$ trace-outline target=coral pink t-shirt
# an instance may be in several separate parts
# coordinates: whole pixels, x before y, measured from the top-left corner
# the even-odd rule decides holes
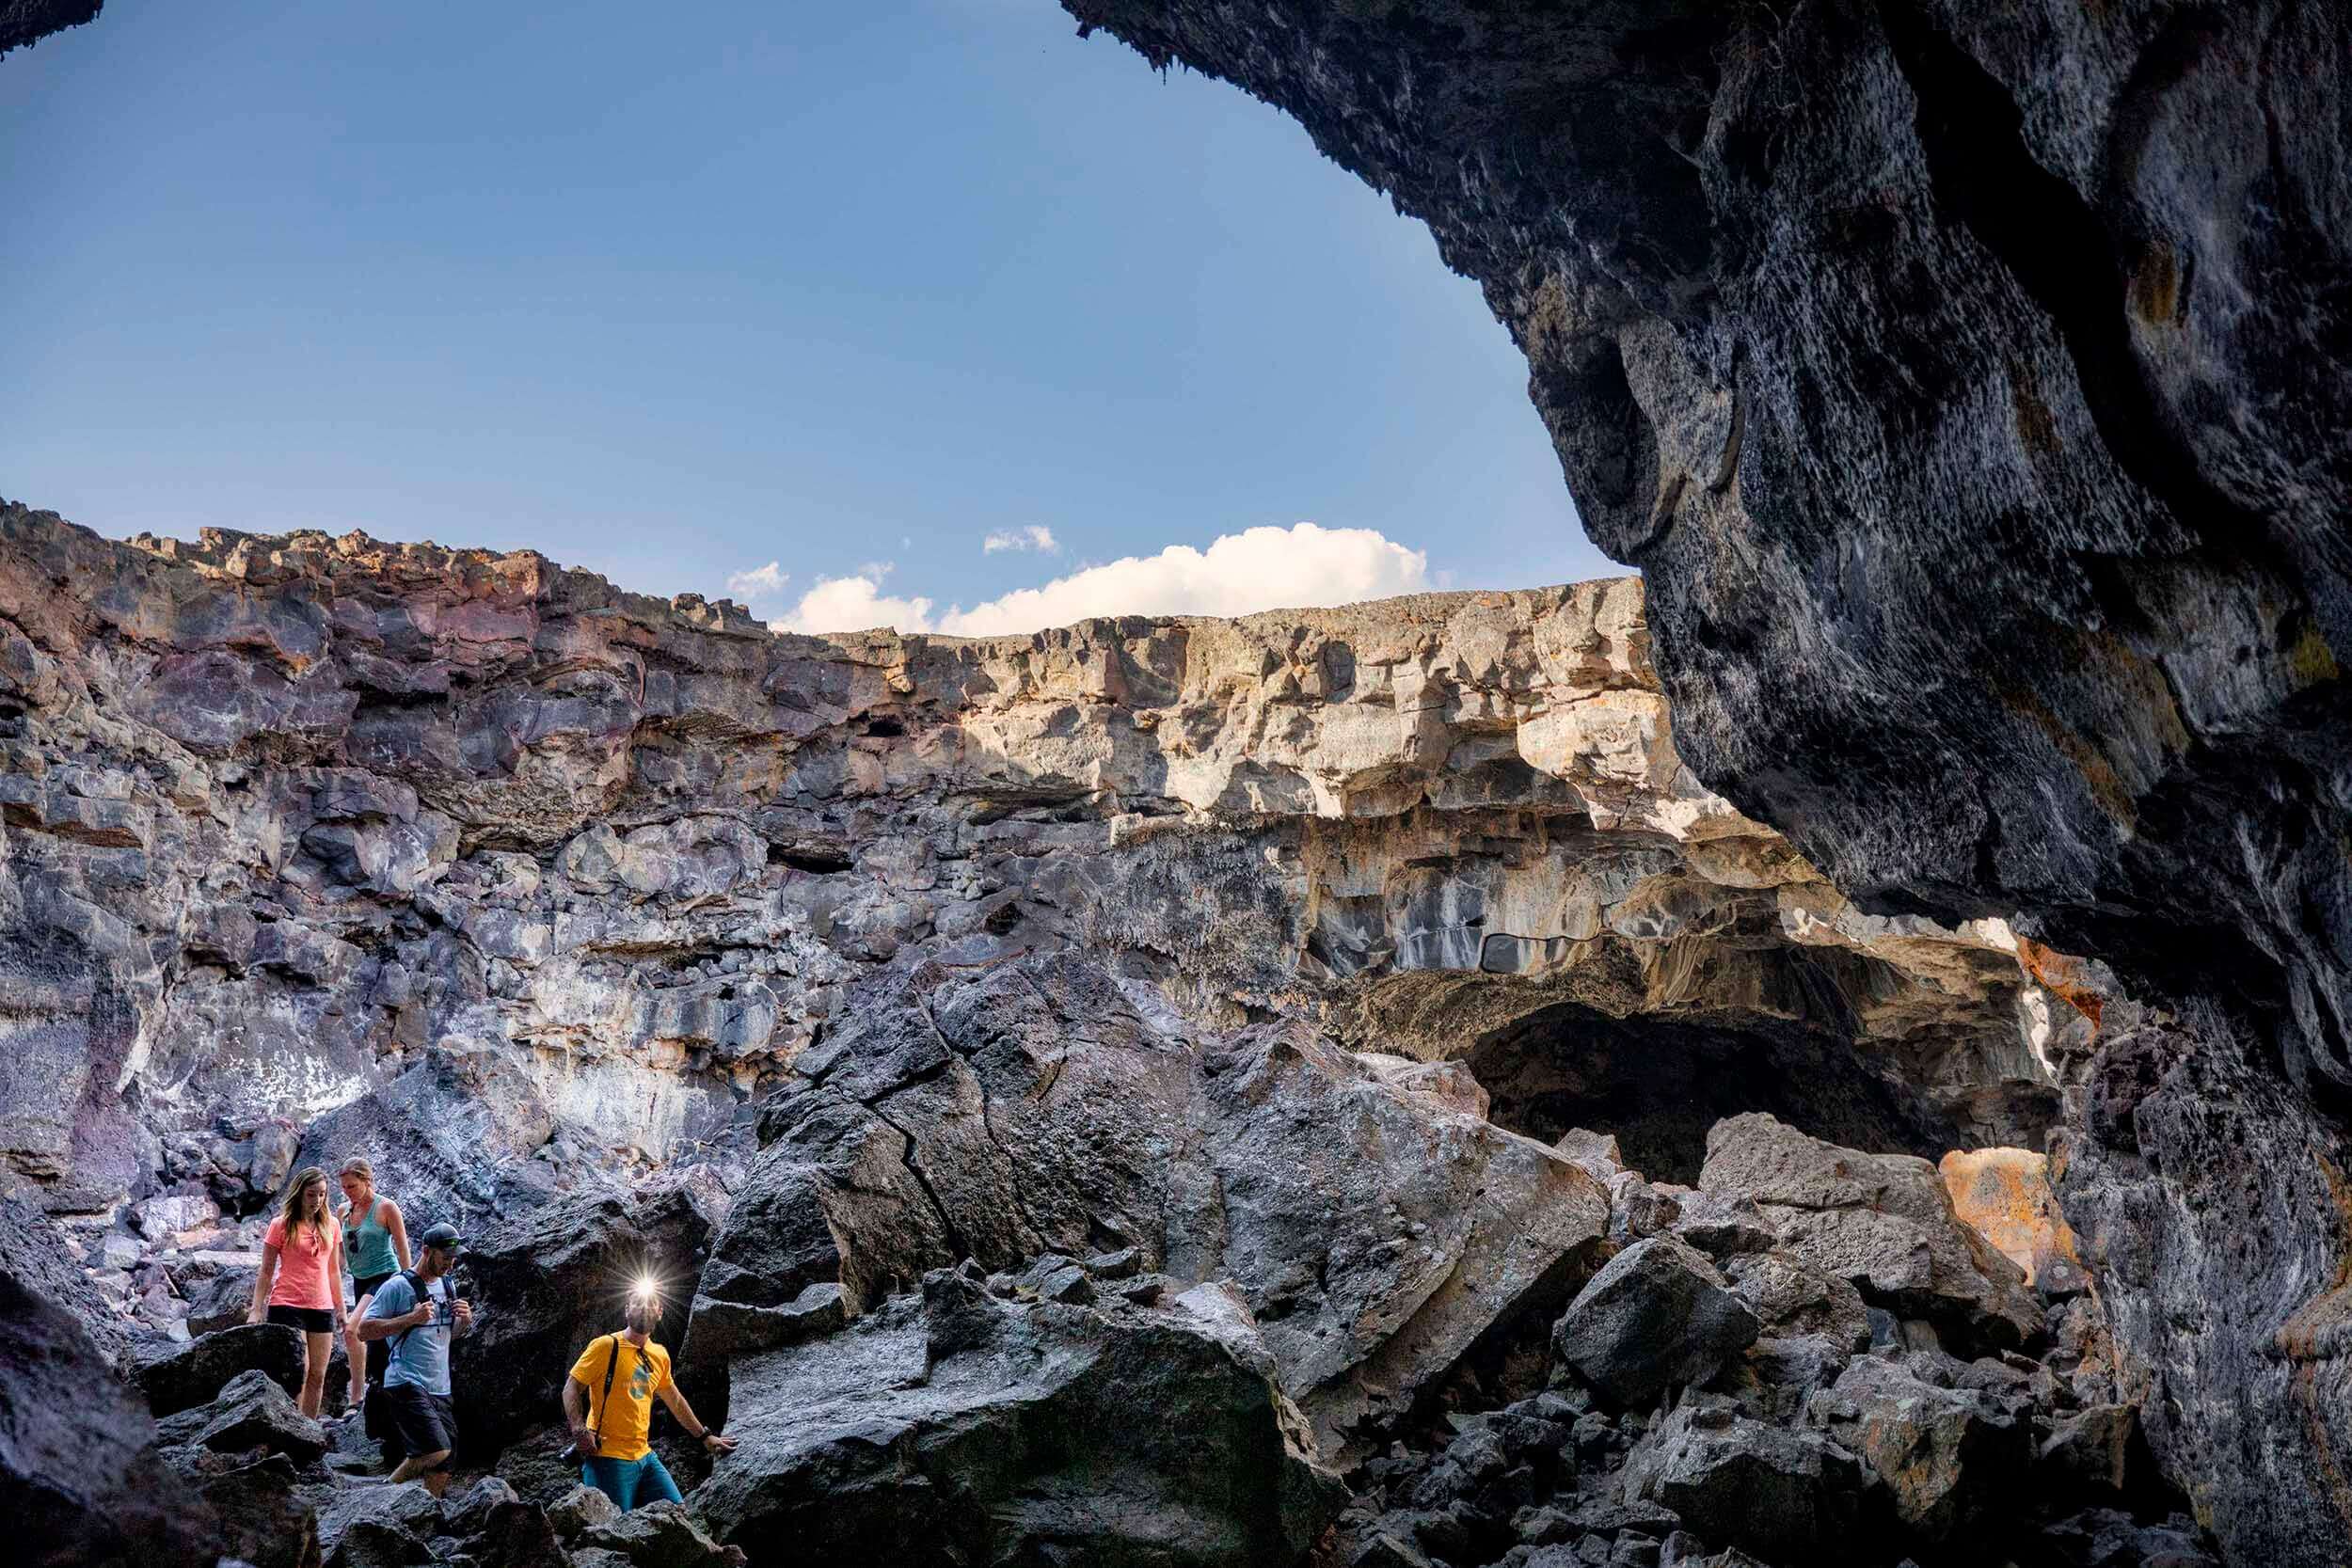
[[[283,1216],[272,1220],[265,1236],[265,1245],[279,1248],[278,1264],[267,1305],[330,1310],[337,1305],[329,1290],[329,1272],[338,1253],[335,1240],[321,1241],[310,1226],[298,1227],[292,1243],[288,1244]]]

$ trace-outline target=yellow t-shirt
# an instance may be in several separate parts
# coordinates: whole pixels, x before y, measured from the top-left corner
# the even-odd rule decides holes
[[[592,1341],[571,1370],[569,1377],[586,1386],[590,1406],[589,1426],[597,1436],[596,1455],[632,1463],[649,1452],[648,1435],[653,1397],[671,1384],[671,1357],[665,1346],[650,1340],[643,1353],[619,1335],[608,1335]],[[612,1369],[612,1409],[603,1408],[607,1368],[615,1354],[620,1360]]]

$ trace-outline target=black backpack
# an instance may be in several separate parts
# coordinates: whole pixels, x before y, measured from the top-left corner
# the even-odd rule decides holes
[[[387,1403],[383,1397],[383,1380],[391,1359],[409,1334],[415,1332],[414,1327],[401,1331],[388,1341],[384,1370],[371,1370],[366,1378],[367,1394],[362,1409],[363,1428],[368,1437],[387,1446],[387,1459],[390,1458],[389,1449],[396,1443],[396,1435],[391,1426]],[[413,1268],[402,1270],[395,1277],[405,1281],[420,1304],[429,1299]]]

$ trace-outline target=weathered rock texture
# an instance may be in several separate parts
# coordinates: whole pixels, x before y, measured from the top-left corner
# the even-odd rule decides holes
[[[930,961],[953,969],[1081,946],[1203,1024],[1318,1015],[1352,1045],[1470,1065],[1505,1124],[1548,1136],[1581,1119],[1612,1126],[1653,1173],[1694,1176],[1714,1117],[1760,1107],[1851,1144],[1922,1151],[2037,1135],[2090,1023],[2025,974],[2005,927],[1861,916],[1776,837],[1696,786],[1675,752],[1633,581],[1213,621],[1112,621],[1009,640],[777,637],[728,607],[645,600],[543,560],[305,536],[117,544],[13,506],[0,515],[0,1180],[58,1213],[106,1213],[135,1198],[149,1237],[199,1250],[304,1163],[365,1149],[415,1214],[469,1222],[704,1149],[749,1148],[749,1103],[858,995]]]
[[[984,1270],[1013,1271],[1042,1256],[1065,1263],[1112,1254],[1181,1281],[1231,1280],[1326,1454],[1346,1458],[1360,1422],[1406,1414],[1483,1343],[1557,1311],[1597,1260],[1611,1209],[1599,1181],[1554,1150],[1486,1122],[1466,1073],[1346,1053],[1295,1021],[1197,1042],[1149,1024],[1090,960],[1026,958],[966,978],[930,966],[911,988],[801,1060],[801,1077],[762,1117],[773,1138],[748,1174],[704,1272],[686,1350],[698,1362],[782,1343],[863,1312],[928,1272],[969,1259]],[[828,1288],[837,1292],[838,1314],[811,1324],[804,1306]]]
[[[1673,1224],[1681,1200],[1631,1169],[1697,1179],[1718,1116],[1887,1153],[1833,1227],[1871,1243],[1814,1257],[1769,1205],[1720,1222],[1765,1260],[1692,1267],[1707,1344],[1628,1375],[1653,1391],[1704,1374],[1762,1328],[1832,1325],[1839,1355],[1867,1339],[1863,1293],[1973,1334],[2016,1270],[1957,1232],[1927,1152],[2041,1130],[2093,1032],[2080,997],[2138,1021],[2095,968],[2046,987],[2003,924],[1861,916],[1781,840],[1697,786],[1675,752],[1633,580],[1220,620],[1102,621],[1023,639],[781,638],[726,605],[644,600],[540,559],[305,536],[116,543],[12,506],[0,533],[0,1180],[71,1224],[94,1278],[149,1333],[230,1314],[256,1228],[290,1167],[366,1153],[410,1219],[464,1227],[483,1326],[458,1348],[461,1419],[473,1454],[538,1452],[564,1370],[641,1266],[669,1279],[685,1376],[732,1416],[760,1417],[801,1344],[868,1344],[868,1318],[959,1264],[1005,1298],[1054,1307],[910,1405],[899,1455],[990,1499],[1051,1481],[1073,1540],[1173,1530],[1227,1472],[1177,1473],[1129,1519],[1085,1513],[1065,1410],[993,1481],[930,1434],[1155,1388],[1121,1337],[1170,1299],[1228,1301],[1238,1337],[1161,1402],[1210,1401],[1308,1465],[1355,1463],[1450,1401],[1540,1376],[1549,1325],[1608,1253]],[[322,1462],[265,1418],[251,1366],[284,1379],[282,1329],[232,1328],[141,1361],[156,1408],[176,1413],[174,1451],[243,1543],[302,1513],[285,1466]],[[1327,1509],[1286,1482],[1203,1521],[1211,1561],[1311,1536]],[[786,1517],[846,1438],[777,1433],[741,1517]],[[407,1549],[320,1519],[326,1553]],[[940,1526],[995,1542],[989,1511]]]
[[[721,1533],[762,1564],[808,1560],[1143,1563],[1232,1567],[1300,1561],[1345,1500],[1344,1484],[1315,1464],[1311,1445],[1274,1381],[1274,1364],[1239,1305],[1209,1286],[1160,1307],[1002,1301],[962,1275],[942,1273],[840,1337],[739,1363],[740,1449],[721,1462],[696,1499]]]
[[[2352,1205],[2345,1200],[2352,1069],[2352,793],[2344,661],[2352,652],[2352,10],[2330,0],[2260,0],[2216,9],[2152,0],[1977,8],[1938,0],[1775,5],[1302,0],[1064,0],[1151,57],[1224,75],[1297,117],[1324,150],[1421,216],[1517,338],[1588,531],[1647,577],[1656,661],[1692,771],[1754,817],[1772,823],[1863,908],[1959,917],[2023,912],[2039,940],[2104,959],[2163,1015],[2110,1033],[2071,1115],[2058,1186],[2149,1390],[2156,1447],[2245,1562],[2297,1561],[2352,1531]]]

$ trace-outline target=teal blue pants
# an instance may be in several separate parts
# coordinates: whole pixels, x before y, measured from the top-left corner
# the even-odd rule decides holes
[[[646,1501],[682,1501],[681,1495],[659,1455],[649,1451],[637,1462],[597,1457],[582,1462],[581,1481],[602,1492],[623,1512],[630,1511],[641,1497]]]

